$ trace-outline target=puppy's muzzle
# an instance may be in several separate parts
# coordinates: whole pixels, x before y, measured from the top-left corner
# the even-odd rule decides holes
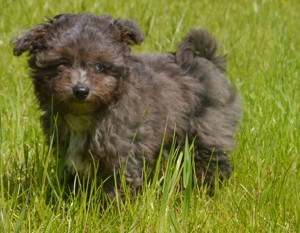
[[[76,99],[77,100],[82,101],[86,99],[88,97],[90,90],[86,85],[82,84],[77,84],[77,85],[73,87],[73,95]]]

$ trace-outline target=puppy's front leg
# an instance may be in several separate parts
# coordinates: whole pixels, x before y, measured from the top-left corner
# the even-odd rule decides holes
[[[142,156],[138,157],[132,150],[128,153],[120,154],[113,159],[104,161],[103,160],[98,169],[99,180],[104,182],[103,184],[103,188],[106,194],[112,199],[114,199],[116,195],[119,195],[123,200],[124,198],[125,189],[129,189],[129,193],[133,194],[142,186],[143,182],[143,160]]]
[[[140,157],[137,157],[134,152],[130,152],[125,165],[125,178],[127,183],[130,184],[131,187],[135,189],[142,186],[143,180],[143,162],[140,155]]]

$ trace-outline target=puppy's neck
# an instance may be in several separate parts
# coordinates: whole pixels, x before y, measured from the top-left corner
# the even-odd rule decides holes
[[[65,121],[66,122],[68,127],[70,130],[71,131],[79,132],[88,131],[91,127],[92,117],[89,115],[80,115],[66,114],[63,116]]]

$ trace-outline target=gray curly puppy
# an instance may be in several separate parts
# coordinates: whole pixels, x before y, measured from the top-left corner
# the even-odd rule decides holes
[[[129,46],[143,42],[143,36],[139,28],[130,20],[115,19],[107,15],[94,16],[89,14],[62,14],[25,32],[20,36],[13,39],[14,45],[14,55],[19,56],[25,51],[29,51],[29,65],[36,95],[43,113],[42,122],[45,134],[52,143],[64,163],[64,174],[70,177],[76,174],[86,176],[97,166],[97,180],[101,181],[106,180],[103,189],[112,196],[114,183],[112,176],[120,174],[120,169],[124,169],[126,180],[134,190],[142,185],[144,164],[150,167],[154,165],[158,156],[163,138],[166,157],[173,141],[174,131],[178,145],[183,145],[186,137],[194,141],[195,150],[194,155],[196,175],[200,185],[207,185],[213,194],[217,172],[219,181],[229,177],[232,169],[227,154],[234,147],[234,134],[240,118],[240,107],[238,95],[224,74],[225,68],[225,57],[217,55],[217,42],[204,30],[191,30],[178,46],[175,53],[149,54],[139,56],[131,55]]]

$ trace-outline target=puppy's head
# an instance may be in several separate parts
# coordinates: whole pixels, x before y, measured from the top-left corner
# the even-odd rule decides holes
[[[94,16],[87,14],[81,14],[77,15],[69,14],[65,14],[56,16],[45,23],[37,26],[27,31],[22,35],[13,39],[14,49],[14,55],[18,56],[27,51],[29,52],[29,65],[32,72],[32,76],[37,96],[42,108],[46,110],[52,107],[57,111],[79,115],[84,114],[90,114],[102,107],[109,104],[111,101],[121,95],[124,87],[123,82],[127,75],[128,70],[127,65],[127,59],[130,53],[130,45],[139,44],[143,41],[143,36],[139,29],[132,21],[126,20],[114,19],[109,16]]]

